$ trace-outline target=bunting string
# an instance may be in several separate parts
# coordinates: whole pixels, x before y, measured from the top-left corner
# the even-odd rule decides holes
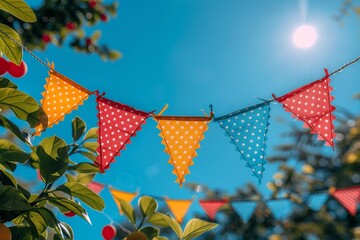
[[[204,133],[208,128],[208,124],[213,118],[212,105],[210,105],[211,113],[205,117],[183,116],[162,116],[167,106],[157,116],[151,112],[142,111],[100,96],[98,90],[90,91],[67,77],[55,71],[53,64],[47,64],[22,44],[4,32],[0,31],[40,63],[50,69],[49,76],[46,80],[45,89],[41,103],[47,118],[46,122],[40,122],[34,135],[38,136],[49,127],[51,127],[64,119],[65,115],[75,110],[91,95],[96,94],[98,114],[99,136],[96,163],[103,174],[114,160],[141,128],[147,118],[151,117],[158,123],[157,127],[160,131],[162,142],[165,146],[165,151],[170,157],[169,162],[174,168],[172,173],[176,175],[176,181],[181,187],[186,177],[190,172],[188,168],[194,164],[193,159],[197,156],[196,151],[200,146],[200,141],[204,139]],[[220,126],[240,154],[241,158],[246,162],[245,166],[249,168],[260,184],[265,169],[267,136],[270,116],[270,104],[274,101],[281,103],[286,112],[290,112],[292,117],[303,122],[305,127],[310,129],[310,134],[317,134],[319,140],[324,140],[326,145],[331,146],[334,150],[334,123],[335,117],[333,113],[335,108],[332,104],[333,96],[331,96],[330,76],[334,75],[360,60],[360,56],[330,73],[325,69],[325,77],[294,90],[280,97],[273,95],[273,99],[254,105],[214,119]]]

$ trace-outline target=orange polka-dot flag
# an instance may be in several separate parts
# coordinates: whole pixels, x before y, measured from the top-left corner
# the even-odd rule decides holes
[[[194,164],[193,158],[197,156],[196,150],[200,147],[200,142],[204,137],[204,133],[208,128],[207,124],[213,118],[212,112],[210,117],[189,117],[167,116],[161,116],[161,114],[154,116],[154,118],[158,123],[157,128],[161,131],[159,135],[163,138],[162,143],[166,146],[164,151],[170,155],[169,162],[175,169],[171,172],[177,176],[176,182],[181,186],[185,180],[185,175],[189,174],[190,172],[188,168]]]
[[[349,187],[340,189],[336,189],[332,194],[333,197],[353,216],[355,216],[357,212],[357,206],[359,202],[360,192],[360,186],[355,186],[353,187]]]
[[[47,127],[50,127],[54,124],[56,124],[64,119],[65,115],[77,109],[79,105],[82,105],[84,100],[86,100],[92,92],[84,88],[73,81],[64,76],[57,72],[52,69],[49,72],[49,77],[46,79],[45,90],[42,94],[43,98],[41,101],[42,107],[47,116]],[[46,128],[41,124],[36,127],[36,132],[33,134],[39,136]]]
[[[175,200],[165,199],[166,204],[173,214],[177,222],[181,223],[187,212],[189,208],[193,201],[194,200]]]
[[[110,163],[114,161],[115,156],[119,155],[121,150],[124,150],[126,145],[130,143],[130,139],[132,136],[136,136],[136,132],[140,130],[142,124],[144,124],[150,113],[137,110],[131,107],[105,98],[101,96],[97,96],[96,101],[97,101],[98,117],[99,121],[98,140],[99,145],[97,149],[98,154],[96,163],[101,171],[104,172],[110,165]]]
[[[304,122],[304,127],[310,128],[312,134],[318,134],[318,139],[325,141],[326,145],[334,147],[334,141],[335,135],[333,122],[336,117],[332,114],[335,108],[331,103],[334,98],[330,93],[333,89],[330,85],[330,78],[327,70],[325,68],[325,77],[295,90],[281,97],[277,98],[273,95],[276,100],[283,105],[283,107],[287,112],[291,112],[293,118],[298,119]]]
[[[220,208],[228,202],[227,200],[199,200],[199,203],[200,205],[206,213],[208,217],[212,220],[214,220],[216,215],[216,214]]]
[[[109,188],[109,190],[119,210],[120,214],[122,214],[121,208],[121,204],[120,200],[122,200],[126,202],[131,203],[131,201],[139,194],[136,192],[132,193],[126,192],[111,188]]]

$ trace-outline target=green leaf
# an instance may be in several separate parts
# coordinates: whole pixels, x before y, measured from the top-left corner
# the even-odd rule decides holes
[[[9,228],[11,232],[12,238],[13,239],[29,240],[33,240],[32,231],[31,227],[23,226],[13,226]]]
[[[76,171],[80,173],[93,173],[100,172],[99,167],[95,165],[90,163],[83,162],[76,165],[73,165],[68,167],[68,170],[72,170]]]
[[[87,133],[85,134],[84,139],[84,140],[93,139],[98,139],[98,133],[97,135],[98,128],[96,127],[89,129]]]
[[[70,174],[65,174],[65,178],[66,177],[68,182],[76,182],[77,181],[75,176]]]
[[[5,170],[1,170],[0,168],[0,182],[5,185],[12,185],[13,187],[17,187],[17,181],[15,177],[10,174],[10,173]]]
[[[17,85],[16,85],[8,79],[6,78],[0,77],[0,88],[10,88],[17,89]]]
[[[156,212],[158,206],[156,201],[152,198],[148,196],[142,196],[139,200],[139,204],[140,210],[143,216],[143,217],[147,217],[151,215],[155,212]]]
[[[0,188],[0,197],[1,195],[0,202],[0,210],[3,211],[26,211],[30,209],[30,206],[27,200],[23,194],[17,189],[11,186],[1,185]]]
[[[75,117],[72,121],[72,136],[75,143],[85,132],[86,130],[86,125],[84,121],[80,118],[79,117]]]
[[[37,21],[36,16],[32,9],[25,2],[21,0],[1,0],[0,3],[0,9],[1,9],[11,14],[17,18],[25,22],[35,22]]]
[[[152,239],[153,240],[168,240],[168,238],[160,236],[157,236]]]
[[[46,183],[51,183],[55,181],[62,176],[65,172],[68,166],[69,159],[68,158],[68,148],[64,140],[55,136],[51,136],[53,137],[46,138],[40,143],[36,150],[36,153],[40,160],[40,172],[42,177]]]
[[[0,52],[1,52],[12,62],[18,65],[20,65],[20,64],[22,60],[22,48],[17,44],[13,41],[14,39],[17,43],[22,44],[19,34],[9,26],[2,24],[0,24]]]
[[[69,182],[59,186],[54,190],[57,191],[61,191],[73,197],[75,197],[79,199],[90,207],[96,210],[101,211],[104,209],[104,202],[102,198],[90,189],[84,185],[76,182]]]
[[[135,213],[133,207],[128,202],[123,200],[119,198],[116,199],[120,202],[120,205],[121,209],[125,216],[129,219],[132,224],[135,224],[136,220]]]
[[[27,121],[31,127],[35,127],[39,121],[38,116],[32,116],[31,113],[38,111],[40,107],[38,103],[29,95],[16,89],[8,88],[0,89],[0,107],[7,107],[13,111],[18,118]],[[0,33],[0,48],[1,46],[1,31]]]
[[[77,177],[76,181],[83,184],[83,185],[87,185],[88,184],[94,179],[95,175],[94,173],[86,174],[79,173],[77,176]]]
[[[30,221],[35,225],[38,232],[38,234],[42,234],[47,228],[47,224],[43,218],[39,213],[35,212],[30,212],[29,217]]]
[[[97,149],[99,145],[97,142],[85,142],[83,145],[83,147],[92,152],[97,153]]]
[[[159,229],[149,226],[147,226],[139,230],[141,232],[145,234],[148,238],[148,239],[152,239],[157,236],[159,235]]]
[[[7,129],[22,141],[28,144],[30,144],[30,143],[29,139],[25,138],[24,135],[19,128],[15,124],[5,117],[0,115],[0,126],[1,126]]]
[[[1,162],[0,164],[0,168],[2,166],[7,169],[11,171],[12,172],[14,172],[17,167],[18,166],[14,163],[10,162]]]
[[[162,213],[156,212],[150,216],[147,220],[147,222],[159,227],[171,227],[172,229],[181,240],[182,234],[182,230],[180,224],[174,219]]]
[[[76,152],[79,153],[88,159],[95,162],[96,161],[96,157],[98,157],[90,152],[80,151]]]
[[[190,240],[195,238],[206,232],[211,230],[218,226],[218,224],[201,220],[199,219],[193,218],[195,219],[192,219],[187,223],[185,228],[184,231],[183,240]]]
[[[16,145],[9,141],[4,139],[0,139],[0,162],[17,162],[24,163],[30,158],[30,154],[28,154],[24,152],[18,147]]]
[[[91,224],[91,221],[85,209],[79,205],[79,204],[74,201],[64,198],[59,198],[61,197],[56,198],[52,197],[48,197],[47,199],[49,203],[50,204],[56,207],[60,210],[66,209],[66,211],[71,211],[73,212]]]

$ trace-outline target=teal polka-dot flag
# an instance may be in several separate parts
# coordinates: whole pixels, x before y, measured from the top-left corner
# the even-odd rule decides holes
[[[328,198],[329,194],[325,192],[321,193],[316,193],[309,195],[308,199],[307,200],[307,204],[311,209],[315,211],[319,211],[323,205],[324,205]]]
[[[267,133],[269,124],[270,112],[270,102],[266,100],[266,102],[249,107],[240,110],[215,119],[225,131],[226,135],[231,138],[230,142],[236,146],[236,150],[240,153],[242,158],[247,162],[246,166],[250,168],[254,176],[257,177],[259,184],[265,171],[264,166],[266,164],[265,155],[266,155],[265,148],[266,150]]]
[[[292,212],[293,208],[293,203],[291,200],[287,199],[277,199],[273,200],[270,200],[266,202],[267,207],[268,207],[275,218],[277,220],[283,220],[289,217]]]
[[[244,222],[244,223],[248,223],[249,220],[253,214],[256,208],[257,204],[257,202],[249,201],[235,201],[237,202],[232,202],[231,205]]]

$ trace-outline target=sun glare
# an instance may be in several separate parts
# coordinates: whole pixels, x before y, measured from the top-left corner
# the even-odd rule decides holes
[[[317,39],[317,34],[316,30],[313,26],[307,25],[303,25],[299,27],[298,27],[293,34],[293,41],[296,47],[301,48],[308,48],[312,46],[313,46]]]

